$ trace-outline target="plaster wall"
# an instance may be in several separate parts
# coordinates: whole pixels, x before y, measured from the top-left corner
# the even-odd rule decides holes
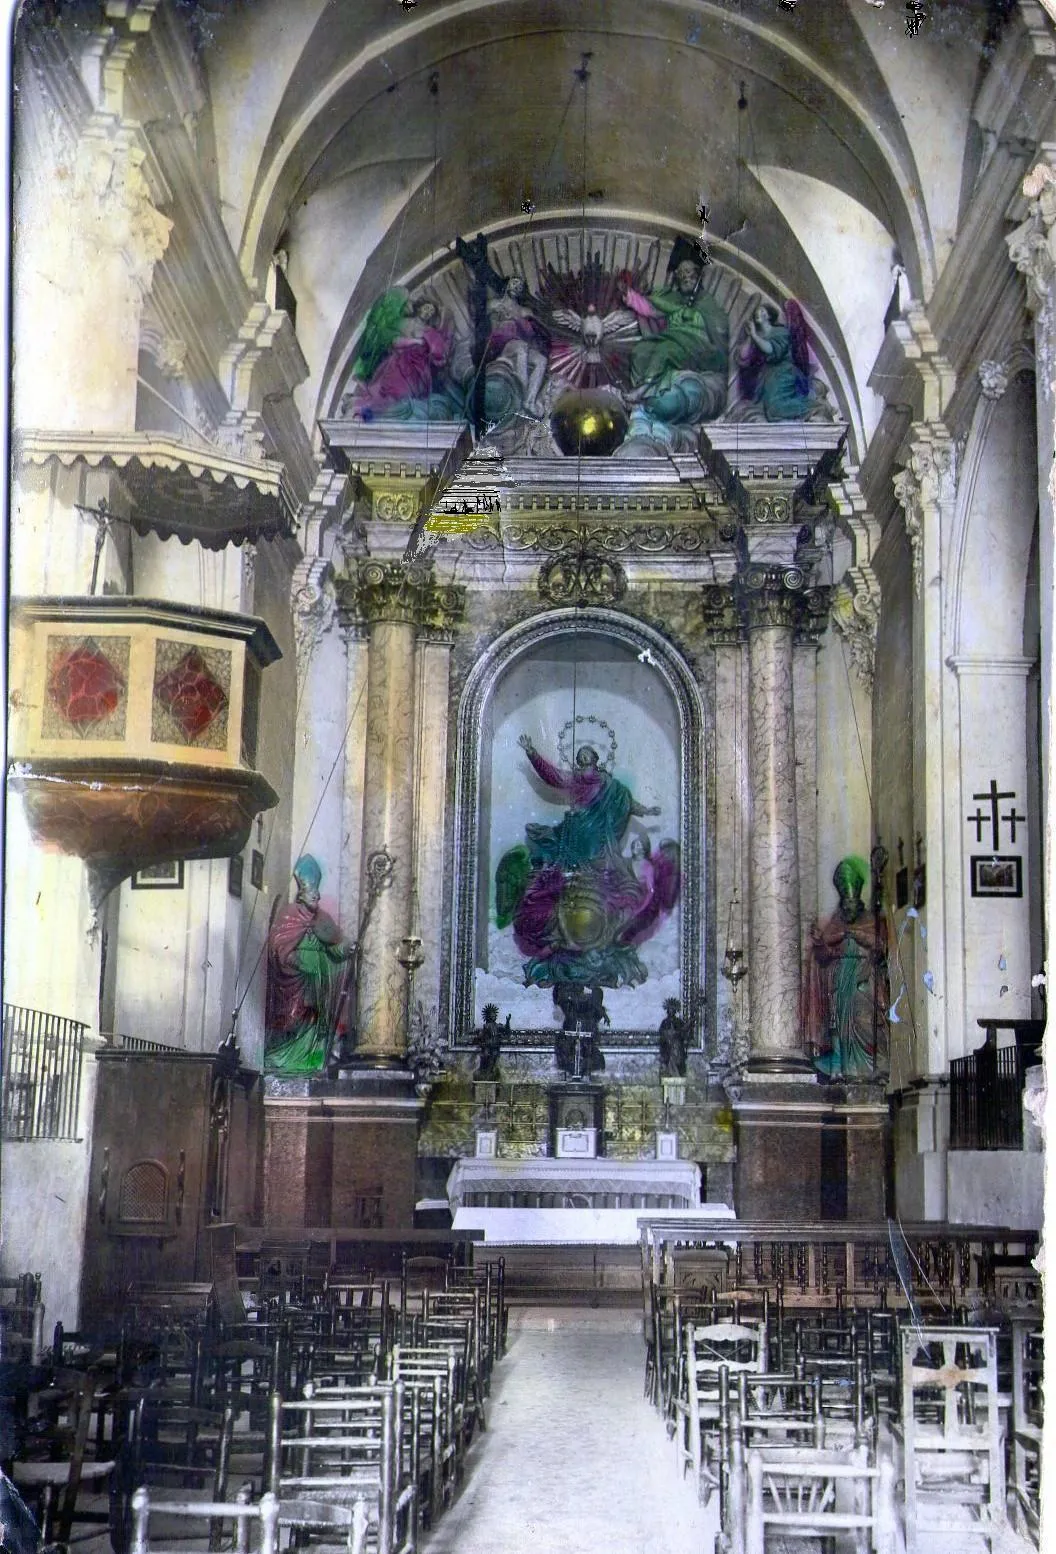
[[[323,891],[331,900],[336,915],[343,853],[345,849],[342,814],[345,738],[347,717],[346,692],[347,669],[344,639],[335,628],[318,637],[302,675],[298,675],[295,747],[289,751],[286,783],[292,784],[291,839],[291,865],[305,852],[313,854],[323,870]],[[358,846],[358,836],[349,838],[347,847]],[[341,925],[354,934],[354,925]]]
[[[1044,1154],[996,1150],[992,1151],[951,1151],[947,1156],[947,1219],[952,1224],[988,1225],[1016,1230],[1040,1231],[1042,1223],[1042,1206],[1044,1175]]]
[[[87,1210],[90,1140],[83,1137],[77,1140],[5,1142],[0,1163],[0,1273],[6,1278],[27,1272],[40,1273],[45,1310],[44,1337],[47,1344],[57,1320],[70,1330],[78,1327],[81,1274],[80,1250]],[[81,1132],[87,1132],[94,1104],[96,1067],[91,1055],[84,1053],[79,1114]]]
[[[870,777],[872,735],[869,696],[853,668],[844,639],[831,630],[826,633],[817,654],[817,864],[815,912],[824,918],[837,904],[831,875],[840,859],[852,853],[868,859],[872,843]],[[797,708],[797,753],[800,740]],[[888,875],[889,894],[892,875]]]

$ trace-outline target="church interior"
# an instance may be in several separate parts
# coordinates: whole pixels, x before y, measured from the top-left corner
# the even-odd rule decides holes
[[[1041,1547],[1046,966],[1056,477],[1056,10],[1045,0],[130,0],[26,0],[13,36],[11,414],[0,1266],[0,1537],[16,1553],[86,1541],[102,1551],[341,1548],[353,1554],[564,1554],[601,1541],[616,1554],[775,1554],[791,1536],[831,1551]]]

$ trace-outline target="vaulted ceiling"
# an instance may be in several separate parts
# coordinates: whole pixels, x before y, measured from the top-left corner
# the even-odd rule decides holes
[[[227,226],[247,274],[260,280],[277,246],[285,247],[298,304],[298,332],[312,373],[297,398],[307,421],[330,411],[338,385],[334,373],[375,294],[394,280],[415,279],[450,255],[455,233],[504,234],[569,219],[650,229],[665,234],[698,232],[697,204],[708,203],[714,257],[757,287],[801,300],[842,365],[852,415],[867,436],[877,411],[865,382],[881,341],[895,262],[904,264],[912,294],[926,301],[949,249],[977,155],[970,117],[999,4],[981,0],[931,6],[928,29],[909,38],[901,6],[864,0],[815,0],[786,9],[774,0],[490,0],[298,0],[250,0],[226,7],[204,38],[218,187]],[[587,83],[574,73],[589,54]]]

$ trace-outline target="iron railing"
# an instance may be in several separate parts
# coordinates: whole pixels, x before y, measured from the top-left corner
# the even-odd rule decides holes
[[[83,1023],[20,1006],[3,1003],[2,1081],[0,1085],[0,1135],[4,1140],[71,1139],[77,1138],[83,1038],[86,1027]]]
[[[111,1045],[120,1051],[135,1052],[165,1052],[179,1050],[174,1043],[165,1043],[146,1038],[120,1033],[114,1033],[103,1038]]]
[[[951,1061],[950,1082],[951,1150],[1016,1150],[1023,1148],[1022,1097],[1024,1086],[1024,1056],[1017,1046],[985,1049]]]

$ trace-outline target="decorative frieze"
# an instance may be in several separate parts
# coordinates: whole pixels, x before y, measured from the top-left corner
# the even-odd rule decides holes
[[[503,515],[486,520],[470,533],[460,537],[460,543],[469,549],[482,551],[500,549],[518,553],[538,552],[556,554],[588,548],[595,553],[661,555],[665,553],[687,555],[706,554],[716,541],[717,531],[712,522],[678,523],[663,522],[624,524],[580,523],[573,521],[520,520]]]

